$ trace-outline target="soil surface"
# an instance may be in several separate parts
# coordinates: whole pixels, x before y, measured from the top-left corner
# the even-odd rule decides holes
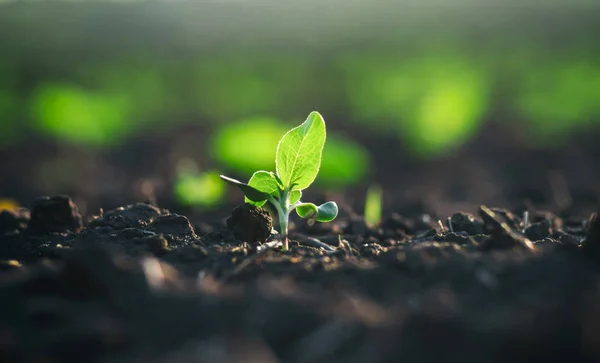
[[[214,223],[193,223],[186,217],[146,203],[138,203],[84,217],[68,196],[37,199],[28,209],[0,212],[0,361],[5,362],[341,362],[600,362],[600,218],[585,216],[561,217],[542,210],[530,210],[525,224],[520,214],[481,205],[475,215],[457,212],[441,225],[427,214],[388,214],[378,226],[368,226],[361,217],[343,212],[337,220],[327,224],[296,223],[292,229],[290,251],[280,251],[276,233],[264,233],[273,226],[268,214],[245,205],[235,208],[228,219]],[[320,249],[315,241],[330,247]]]
[[[291,221],[291,251],[281,251],[267,212],[239,204],[242,194],[232,190],[223,208],[203,212],[178,205],[172,196],[173,170],[177,159],[193,155],[204,169],[211,166],[197,146],[206,144],[206,130],[193,128],[145,135],[109,153],[90,153],[81,148],[33,138],[26,144],[0,149],[2,197],[12,197],[27,208],[0,212],[0,362],[114,362],[118,363],[241,362],[374,362],[600,362],[600,220],[590,216],[600,207],[600,173],[598,132],[579,135],[573,143],[551,150],[535,149],[502,123],[489,123],[479,136],[459,151],[429,163],[403,155],[397,139],[347,127],[345,131],[373,154],[372,180],[381,183],[384,193],[382,224],[370,227],[361,217],[366,185],[342,191],[307,190],[305,199],[317,203],[332,199],[340,206],[340,216],[330,224],[310,224],[296,218]]]

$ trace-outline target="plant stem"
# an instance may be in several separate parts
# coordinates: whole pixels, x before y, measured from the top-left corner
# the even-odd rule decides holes
[[[280,203],[281,211],[279,218],[283,245],[282,250],[285,251],[289,250],[288,237],[288,232],[289,210],[289,194],[288,190],[284,189],[281,193]]]
[[[288,208],[287,193],[283,192],[281,198],[281,203],[271,196],[268,201],[273,205],[277,212],[278,216],[280,231],[282,242],[282,250],[284,251],[288,250],[289,246],[288,241],[288,223],[289,215]]]
[[[286,212],[280,211],[282,212],[278,212],[279,217],[279,221],[281,232],[282,244],[283,242],[282,250],[287,251],[289,247],[288,242],[288,216]]]

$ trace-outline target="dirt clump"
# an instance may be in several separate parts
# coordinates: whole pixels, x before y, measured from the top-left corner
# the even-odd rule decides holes
[[[51,198],[49,197],[39,199],[32,204],[29,224],[29,228],[33,233],[40,234],[52,233],[73,232],[78,232],[82,227],[82,218],[77,207],[69,197],[65,196],[56,196]]]
[[[228,229],[233,232],[235,238],[241,241],[245,241],[250,243],[257,242],[263,242],[267,240],[272,233],[273,223],[273,219],[266,209],[257,207],[247,203],[241,205],[234,208],[230,216],[226,222]]]

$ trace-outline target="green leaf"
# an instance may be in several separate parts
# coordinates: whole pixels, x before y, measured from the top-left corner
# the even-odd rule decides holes
[[[338,213],[338,208],[336,202],[330,201],[318,206],[312,203],[302,203],[296,207],[296,211],[299,216],[303,218],[312,218],[319,222],[329,222],[335,219]]]
[[[253,174],[248,183],[249,186],[257,190],[267,194],[276,198],[279,198],[279,192],[280,190],[278,181],[273,172],[263,171],[258,171]],[[259,202],[251,200],[247,195],[244,202],[248,203],[253,204],[257,206],[262,206],[265,202],[264,200]]]
[[[276,166],[277,174],[282,180],[284,187],[294,190],[302,190],[307,188],[315,179],[318,173],[320,167],[323,149],[326,137],[326,132],[325,123],[322,117],[318,112],[314,111],[308,117],[305,122],[289,131],[283,136],[278,145],[276,159]]]
[[[275,178],[277,182],[280,189],[281,190],[285,189],[284,188],[283,182],[282,181],[276,173],[273,173],[273,175]]]
[[[279,195],[279,184],[273,172],[263,171],[258,171],[253,174],[248,183],[247,184],[260,191],[268,194],[275,197]]]
[[[329,201],[318,206],[318,213],[316,219],[319,222],[329,222],[333,220],[337,217],[338,213],[338,207],[336,203],[332,201]]]
[[[365,221],[370,225],[374,226],[378,225],[381,221],[382,207],[382,188],[378,185],[372,185],[368,188],[365,201],[364,216]]]
[[[299,201],[302,195],[302,192],[299,190],[294,190],[290,192],[289,197],[289,203],[292,204],[293,204]]]
[[[306,219],[312,218],[317,215],[318,212],[318,208],[315,204],[311,203],[302,203],[296,207],[296,211],[299,216]]]
[[[225,181],[238,187],[244,194],[249,200],[253,202],[252,204],[259,206],[263,205],[269,197],[270,195],[261,191],[256,189],[248,184],[244,183],[232,178],[222,175],[220,175],[220,178]]]

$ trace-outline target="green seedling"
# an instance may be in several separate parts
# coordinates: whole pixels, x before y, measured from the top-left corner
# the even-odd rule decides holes
[[[381,222],[382,208],[383,200],[382,202],[383,195],[382,188],[378,185],[371,185],[367,191],[365,202],[364,214],[365,222],[371,226],[377,226]]]
[[[338,213],[338,208],[336,202],[330,201],[318,206],[312,203],[301,202],[302,192],[312,184],[319,172],[326,135],[326,129],[324,120],[318,112],[313,111],[303,123],[284,134],[277,146],[276,159],[276,172],[264,171],[258,171],[253,174],[248,183],[244,183],[221,174],[221,179],[238,187],[245,194],[245,202],[260,207],[269,202],[277,212],[278,216],[281,236],[284,250],[288,250],[288,226],[290,213],[295,210],[300,217],[321,222],[329,222],[335,219]]]

